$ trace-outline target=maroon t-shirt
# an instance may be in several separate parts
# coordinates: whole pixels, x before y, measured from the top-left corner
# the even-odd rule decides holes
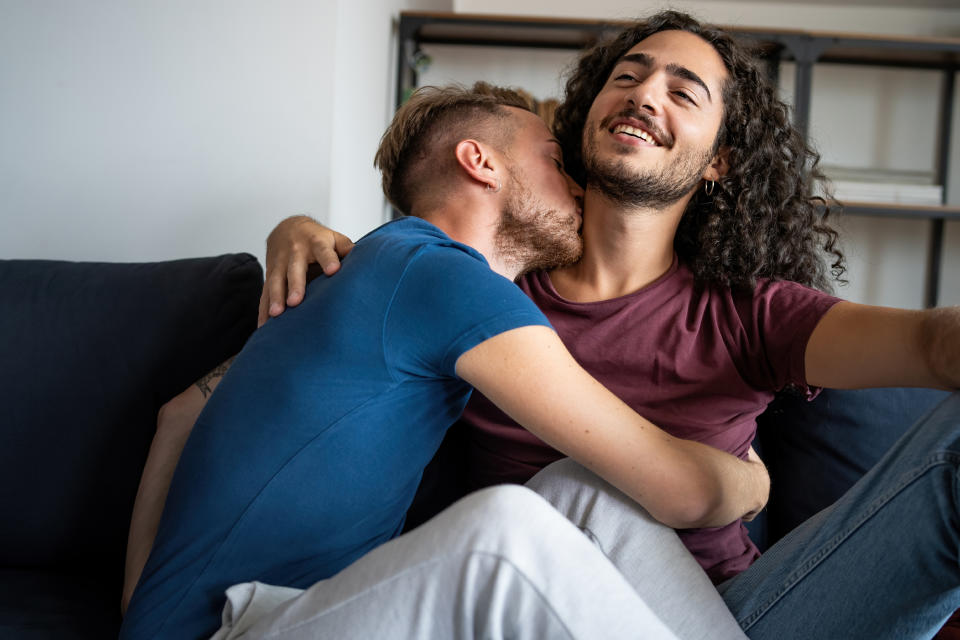
[[[805,381],[804,356],[809,337],[821,317],[839,299],[792,282],[760,281],[753,292],[736,292],[724,287],[695,287],[693,274],[675,259],[669,271],[644,289],[616,299],[587,303],[566,301],[557,293],[545,271],[523,277],[518,284],[544,312],[575,359],[591,374],[644,417],[675,436],[709,444],[743,458],[755,435],[757,418],[778,390],[791,386],[812,395]],[[514,422],[476,391],[462,416],[470,435],[470,476],[475,488],[507,482],[522,483],[562,455]],[[724,527],[679,531],[680,538],[716,583],[745,569],[760,555],[740,521]]]

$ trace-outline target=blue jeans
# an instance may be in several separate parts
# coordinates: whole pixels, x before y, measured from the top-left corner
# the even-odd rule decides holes
[[[756,639],[930,638],[960,604],[958,469],[960,465],[960,394],[955,392],[917,423],[893,447],[882,460],[836,503],[813,517],[768,550],[750,569],[718,586],[723,599],[747,635]]]

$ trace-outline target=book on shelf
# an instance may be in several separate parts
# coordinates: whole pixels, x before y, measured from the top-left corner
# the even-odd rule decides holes
[[[871,202],[929,206],[936,206],[943,204],[943,186],[935,183],[935,175],[929,171],[904,171],[881,169],[861,169],[845,167],[823,166],[822,170],[832,184],[834,198],[840,201],[861,202]]]

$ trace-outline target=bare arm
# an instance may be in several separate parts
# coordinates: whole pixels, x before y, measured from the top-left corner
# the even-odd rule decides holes
[[[268,318],[280,315],[287,305],[295,306],[302,301],[308,279],[308,267],[313,263],[319,265],[325,274],[332,275],[340,268],[340,259],[346,256],[354,245],[347,237],[320,224],[306,216],[293,216],[282,221],[269,235],[267,241],[266,270],[264,286],[260,301],[258,326],[262,325]]]
[[[675,438],[641,417],[577,365],[554,331],[542,326],[530,326],[506,332],[485,341],[462,355],[457,362],[457,373],[528,430],[552,446],[575,459],[629,495],[657,519],[675,528],[719,526],[756,513],[766,502],[769,491],[769,478],[759,460],[744,461],[707,445]]]
[[[128,539],[121,606],[121,610],[124,614],[148,558],[155,538],[171,481],[184,446],[202,409],[232,362],[231,358],[204,376],[193,385],[161,407],[157,421],[157,430],[147,458],[133,509]]]
[[[817,325],[808,342],[805,354],[807,382],[812,385],[836,388],[854,388],[896,386],[960,389],[960,306],[919,311],[896,309],[841,302],[830,309]]]

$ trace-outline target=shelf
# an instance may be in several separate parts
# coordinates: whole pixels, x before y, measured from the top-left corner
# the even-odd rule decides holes
[[[939,206],[860,202],[846,200],[841,202],[844,215],[857,215],[900,218],[943,220],[960,220],[960,206],[943,205]]]
[[[401,12],[401,26],[410,30],[409,34],[421,43],[446,44],[467,44],[491,46],[544,47],[563,49],[580,49],[593,43],[607,31],[615,31],[624,23],[557,18],[510,17],[489,15],[418,12]]]
[[[960,69],[960,38],[936,38],[855,34],[842,32],[781,29],[764,29],[724,26],[725,30],[738,36],[754,40],[767,55],[778,52],[784,60],[805,59],[815,52],[817,60],[824,62]],[[618,31],[632,21],[578,19],[421,12],[401,12],[401,23],[418,42],[438,44],[467,44],[487,46],[545,47],[563,49],[579,49],[593,44],[600,36]]]

